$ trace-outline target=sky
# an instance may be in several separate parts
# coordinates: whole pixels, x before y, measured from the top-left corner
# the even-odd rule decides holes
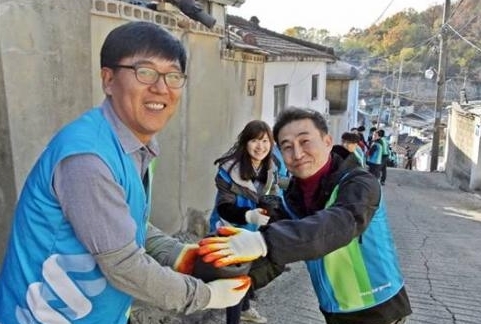
[[[408,8],[412,8],[419,12],[424,10],[433,5],[443,5],[445,0],[245,0],[244,4],[239,8],[228,6],[228,14],[239,16],[248,20],[254,15],[259,18],[261,27],[277,32],[282,33],[288,28],[296,26],[328,30],[331,35],[345,35],[352,27],[364,29],[396,13]]]

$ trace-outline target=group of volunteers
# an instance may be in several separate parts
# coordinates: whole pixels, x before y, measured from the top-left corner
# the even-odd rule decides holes
[[[182,242],[166,234],[150,223],[153,163],[160,152],[155,135],[162,131],[176,111],[186,82],[187,53],[180,40],[155,23],[136,21],[118,26],[107,35],[100,52],[101,84],[106,97],[103,101],[60,129],[51,139],[28,175],[16,206],[7,248],[0,274],[0,324],[61,323],[127,323],[134,298],[161,309],[186,314],[212,309],[226,309],[226,324],[235,324],[241,321],[268,322],[250,304],[255,290],[263,287],[283,273],[290,262],[305,261],[322,314],[327,324],[385,324],[404,323],[412,311],[389,225],[389,220],[379,179],[383,161],[382,130],[374,131],[365,161],[362,156],[365,152],[349,145],[355,137],[347,133],[342,139],[344,145],[334,145],[324,117],[312,109],[291,107],[280,112],[272,129],[265,121],[253,120],[246,124],[229,150],[212,162],[218,167],[215,182],[217,192],[210,221],[212,235],[207,235],[198,242]],[[249,273],[206,281],[193,275],[198,259],[218,269],[225,269],[233,265],[250,263]]]
[[[355,154],[358,158],[363,167],[367,167],[368,171],[373,174],[376,178],[380,180],[381,185],[385,185],[387,174],[387,170],[388,162],[392,154],[392,150],[388,140],[383,129],[378,129],[375,127],[371,127],[369,133],[367,142],[365,139],[363,133],[365,130],[365,126],[360,126],[342,134],[342,145]]]

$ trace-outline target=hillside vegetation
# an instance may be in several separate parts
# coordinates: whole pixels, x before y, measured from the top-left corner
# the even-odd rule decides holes
[[[451,14],[447,24],[442,27],[443,15],[443,5],[432,6],[423,12],[418,12],[413,9],[409,9],[398,13],[364,30],[352,28],[347,35],[331,35],[326,29],[308,29],[298,26],[287,29],[284,34],[332,47],[340,58],[356,66],[372,70],[385,71],[393,67],[403,64],[403,73],[422,73],[429,68],[437,68],[439,52],[439,43],[441,32],[448,33],[448,66],[446,70],[446,76],[466,78],[474,82],[481,82],[481,0],[460,0],[451,2]]]

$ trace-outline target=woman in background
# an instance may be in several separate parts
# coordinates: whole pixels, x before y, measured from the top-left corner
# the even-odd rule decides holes
[[[275,195],[280,193],[278,185],[278,166],[283,161],[278,161],[272,153],[275,145],[271,129],[267,123],[258,120],[248,122],[237,138],[236,143],[223,155],[214,162],[218,167],[218,172],[215,179],[217,190],[216,202],[210,219],[211,231],[215,231],[218,226],[230,226],[241,227],[255,232],[259,227],[268,223],[270,218],[265,209],[259,207],[259,200],[266,195]],[[250,304],[249,299],[253,297],[253,290],[251,289],[241,303],[226,310],[227,324],[238,324],[240,320],[258,323],[267,323],[267,319],[259,314]]]

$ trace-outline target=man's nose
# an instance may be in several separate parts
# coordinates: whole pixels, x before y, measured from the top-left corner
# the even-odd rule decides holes
[[[165,92],[166,92],[170,89],[169,88],[166,83],[164,77],[161,76],[157,82],[151,85],[151,88],[154,89],[155,89],[155,91],[160,93]]]
[[[299,145],[294,145],[293,150],[294,159],[299,160],[297,159],[301,159],[304,153],[304,152],[301,146]]]

